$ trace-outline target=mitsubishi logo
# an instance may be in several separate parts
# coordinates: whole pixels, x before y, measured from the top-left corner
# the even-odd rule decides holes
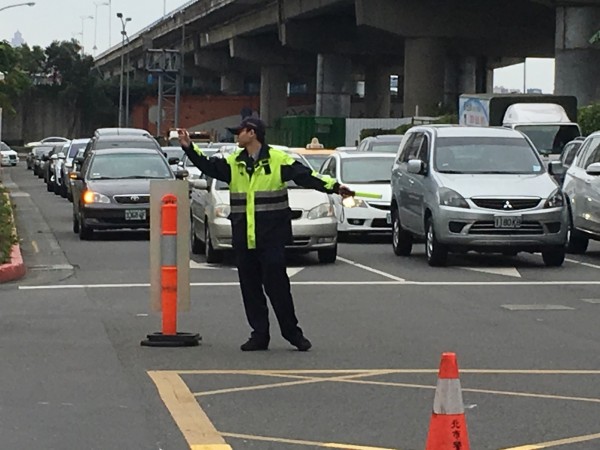
[[[130,197],[131,201],[136,202],[138,202],[140,199],[140,197],[136,195],[134,195]]]
[[[513,207],[511,203],[507,200],[503,206],[504,209],[512,209]]]

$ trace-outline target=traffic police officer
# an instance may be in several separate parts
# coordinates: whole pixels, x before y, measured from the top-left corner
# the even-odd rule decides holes
[[[186,130],[178,129],[181,146],[192,163],[208,176],[229,183],[232,232],[232,242],[236,257],[240,285],[247,319],[252,330],[250,338],[240,348],[244,351],[267,350],[270,339],[268,312],[265,291],[269,298],[280,326],[282,336],[301,351],[308,351],[312,345],[298,325],[291,293],[290,283],[286,270],[285,245],[292,240],[291,219],[286,182],[291,180],[301,186],[329,193],[337,193],[343,196],[350,196],[355,194],[331,178],[316,173],[283,151],[271,148],[265,142],[265,125],[261,120],[247,117],[233,132],[238,135],[238,144],[241,148],[225,158],[207,158],[198,146],[192,143]]]

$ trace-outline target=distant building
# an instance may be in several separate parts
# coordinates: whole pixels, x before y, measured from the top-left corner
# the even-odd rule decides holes
[[[14,47],[18,47],[22,46],[25,42],[20,31],[17,30],[11,40],[11,46]]]

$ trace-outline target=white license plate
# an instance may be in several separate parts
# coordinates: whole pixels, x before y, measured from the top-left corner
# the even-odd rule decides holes
[[[131,210],[125,210],[125,220],[146,220],[146,210],[138,209],[135,209]]]
[[[392,212],[387,212],[386,215],[386,222],[389,226],[390,225],[392,224],[391,213]]]
[[[523,219],[519,216],[495,216],[494,220],[494,224],[495,228],[520,228]]]

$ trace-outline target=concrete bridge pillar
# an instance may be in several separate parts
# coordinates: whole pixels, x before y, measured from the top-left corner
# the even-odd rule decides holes
[[[407,38],[405,42],[404,89],[404,116],[415,116],[418,110],[418,115],[429,115],[436,114],[444,99],[445,71],[445,48],[441,39],[431,38]]]
[[[600,43],[590,44],[589,40],[600,28],[600,6],[558,6],[556,10],[555,67],[555,90],[556,94],[573,95],[577,97],[579,106],[584,106],[600,100]]]
[[[391,108],[390,79],[391,71],[385,67],[380,65],[369,65],[365,70],[365,107],[366,117],[381,118],[389,118]]]
[[[275,121],[279,118],[284,116],[286,112],[287,102],[287,75],[284,66],[261,66],[261,73],[260,96],[260,116],[267,126],[273,126]]]
[[[229,71],[221,76],[221,90],[223,94],[235,95],[239,95],[244,93],[244,76],[242,73],[235,71]]]
[[[351,105],[352,79],[352,63],[350,58],[342,55],[328,54],[319,54],[317,61],[316,116],[343,117],[350,117]]]

